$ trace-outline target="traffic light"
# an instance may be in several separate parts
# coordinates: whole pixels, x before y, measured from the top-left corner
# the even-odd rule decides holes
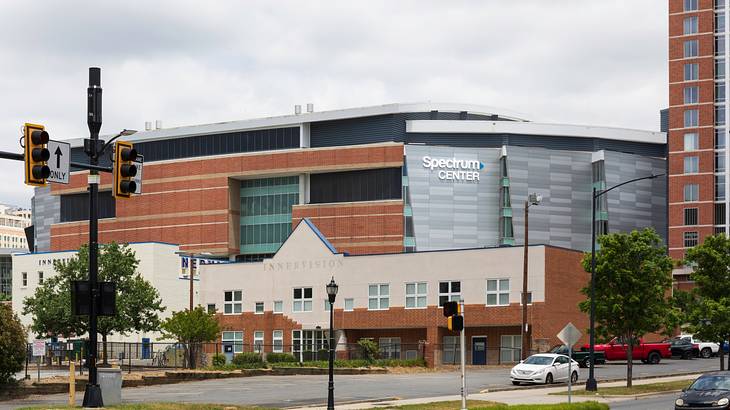
[[[454,315],[447,318],[448,329],[452,331],[462,331],[464,328],[464,320],[463,316],[459,315]]]
[[[446,318],[447,316],[447,325],[449,330],[454,331],[462,331],[464,327],[464,322],[463,317],[461,314],[461,307],[459,303],[455,301],[450,301],[443,304],[443,313]]]
[[[460,312],[459,303],[455,301],[451,301],[449,302],[445,302],[443,305],[443,313],[445,317],[449,317],[460,314]]]
[[[26,123],[24,127],[24,136],[25,150],[24,154],[25,170],[25,184],[35,186],[46,186],[46,180],[50,175],[50,169],[47,163],[50,157],[50,152],[47,147],[49,140],[49,134],[44,130],[44,126],[35,124]]]
[[[137,157],[137,152],[133,147],[133,143],[117,141],[115,145],[114,154],[114,162],[113,185],[114,183],[113,196],[116,198],[130,198],[131,194],[135,193],[137,187],[134,178],[137,173],[137,166],[133,163]]]

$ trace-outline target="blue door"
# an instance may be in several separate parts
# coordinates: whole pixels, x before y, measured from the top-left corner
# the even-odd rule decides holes
[[[487,365],[487,355],[486,357],[487,349],[487,337],[472,337],[472,365]]]

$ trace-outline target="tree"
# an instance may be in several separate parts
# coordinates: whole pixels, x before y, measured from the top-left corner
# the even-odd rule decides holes
[[[696,306],[689,315],[690,328],[698,339],[715,342],[721,345],[730,338],[730,239],[723,234],[706,237],[703,243],[688,250],[684,262],[695,270],[689,276],[695,283],[695,291],[697,298]],[[720,348],[720,369],[724,371],[724,352]],[[730,369],[730,355],[727,362]]]
[[[99,281],[116,282],[117,292],[116,304],[117,308],[117,316],[98,318],[98,332],[102,337],[103,355],[104,363],[107,363],[107,337],[114,333],[125,334],[132,331],[156,331],[160,323],[159,315],[164,309],[158,291],[137,272],[138,261],[133,251],[126,245],[111,243],[100,247],[99,255]],[[31,329],[41,337],[61,336],[68,337],[85,334],[88,330],[88,316],[73,316],[71,309],[71,281],[76,280],[86,280],[88,269],[88,247],[84,245],[79,250],[78,254],[66,261],[58,261],[53,265],[58,274],[45,280],[42,286],[38,287],[33,295],[24,300],[24,314],[30,314],[34,317]]]
[[[666,295],[672,284],[671,272],[673,265],[671,259],[667,256],[665,247],[661,246],[661,239],[652,228],[643,229],[645,230],[603,235],[597,239],[601,249],[596,253],[595,290],[595,306],[596,332],[601,338],[606,339],[612,336],[620,336],[627,344],[627,387],[632,387],[633,347],[638,339],[647,333],[658,331],[662,325],[671,308]],[[590,282],[581,292],[589,298],[578,305],[583,312],[590,312]],[[581,262],[588,273],[591,267],[591,254],[586,254]]]
[[[26,333],[17,316],[12,311],[11,307],[0,303],[0,322],[3,326],[0,326],[0,386],[4,385],[12,380],[15,373],[21,370],[26,357],[27,350]]]
[[[196,367],[198,352],[203,343],[216,340],[220,331],[219,323],[216,319],[214,314],[206,312],[201,305],[191,310],[186,310],[177,312],[173,312],[172,316],[165,320],[161,326],[164,336],[170,338],[174,338],[185,346],[185,354],[192,369]]]

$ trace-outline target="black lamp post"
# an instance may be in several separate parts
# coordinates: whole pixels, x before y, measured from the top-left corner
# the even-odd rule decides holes
[[[334,389],[333,372],[335,348],[334,347],[334,331],[333,327],[334,311],[334,304],[338,290],[338,286],[335,282],[333,276],[330,283],[326,285],[327,294],[330,306],[329,354],[329,373],[328,396],[327,410],[334,410]]]
[[[597,383],[594,372],[595,340],[595,269],[596,261],[595,257],[596,251],[596,199],[614,189],[629,183],[647,179],[653,179],[665,175],[663,172],[662,174],[653,175],[632,179],[618,184],[610,188],[598,191],[594,186],[592,193],[592,213],[591,236],[591,284],[590,295],[591,299],[590,310],[590,337],[589,360],[589,375],[586,384],[586,391],[597,391]]]

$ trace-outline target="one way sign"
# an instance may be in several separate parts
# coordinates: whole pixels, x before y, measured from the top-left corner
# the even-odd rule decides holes
[[[48,182],[52,182],[65,184],[69,184],[70,147],[69,143],[50,140],[47,145],[47,147],[50,153],[50,158],[47,163],[50,169],[50,175],[47,179]]]

